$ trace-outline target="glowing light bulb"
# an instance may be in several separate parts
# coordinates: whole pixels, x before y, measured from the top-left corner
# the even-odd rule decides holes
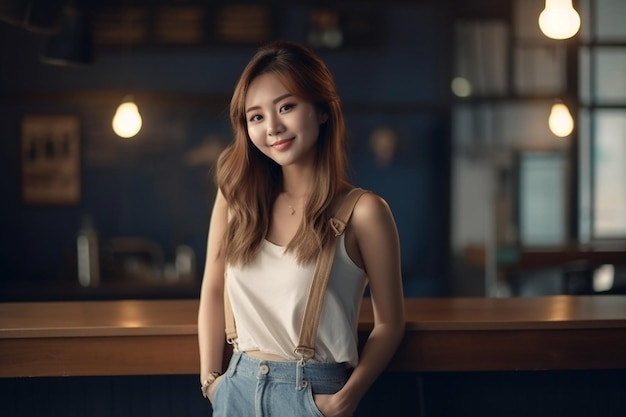
[[[455,77],[451,83],[451,88],[454,94],[459,97],[469,97],[472,93],[472,87],[470,81],[463,77]]]
[[[130,138],[136,135],[142,127],[142,119],[137,106],[131,98],[124,100],[117,109],[112,121],[112,126],[115,133],[119,136],[125,138]]]
[[[560,103],[555,103],[552,107],[548,121],[550,129],[552,133],[559,137],[565,137],[572,133],[574,126],[574,122],[569,110],[565,104],[558,102]]]
[[[573,7],[572,0],[546,0],[544,10],[540,13],[538,22],[541,30],[548,37],[554,39],[567,39],[572,37],[577,33],[580,28],[581,22],[580,16]]]

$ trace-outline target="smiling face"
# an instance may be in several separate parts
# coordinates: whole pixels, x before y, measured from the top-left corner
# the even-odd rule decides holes
[[[278,75],[271,73],[264,73],[253,79],[249,86],[245,99],[245,116],[248,135],[254,145],[264,154],[283,167],[295,164],[312,164],[315,156],[315,147],[319,134],[320,124],[326,121],[327,115],[319,113],[314,104],[292,94],[281,81]]]

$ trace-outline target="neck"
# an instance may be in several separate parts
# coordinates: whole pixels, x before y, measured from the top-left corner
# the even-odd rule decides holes
[[[283,177],[282,192],[290,198],[297,199],[306,198],[310,193],[313,188],[314,176],[312,170],[302,170],[288,169],[284,166],[283,171]]]

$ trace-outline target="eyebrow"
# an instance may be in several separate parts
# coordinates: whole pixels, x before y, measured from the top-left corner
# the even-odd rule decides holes
[[[280,96],[274,99],[272,102],[275,104],[280,101],[288,97],[292,97],[294,95],[290,93],[286,93],[286,94]],[[246,109],[245,112],[246,114],[252,111],[260,109],[260,106],[256,105],[258,106],[253,106]]]

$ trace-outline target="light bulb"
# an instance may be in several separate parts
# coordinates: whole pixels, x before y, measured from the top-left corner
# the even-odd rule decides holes
[[[112,126],[115,133],[119,136],[125,138],[130,138],[136,135],[142,127],[142,119],[137,106],[131,99],[129,99],[122,102],[117,109],[112,121]]]
[[[572,133],[574,126],[574,122],[569,110],[565,104],[558,102],[560,103],[555,103],[552,107],[548,121],[550,129],[552,133],[559,137],[565,137]]]
[[[459,97],[469,97],[472,93],[472,87],[470,81],[463,77],[455,77],[451,83],[451,88],[454,94]]]
[[[548,37],[554,39],[567,39],[573,37],[578,31],[581,24],[581,20],[579,15],[573,7],[572,0],[546,0],[544,10],[540,13],[538,22],[541,30]]]

